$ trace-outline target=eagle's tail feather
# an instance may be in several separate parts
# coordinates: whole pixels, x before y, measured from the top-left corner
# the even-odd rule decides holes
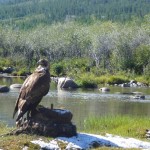
[[[13,113],[13,119],[17,111],[16,108]]]

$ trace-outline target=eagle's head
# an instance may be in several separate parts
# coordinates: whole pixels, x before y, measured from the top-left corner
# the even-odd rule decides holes
[[[48,60],[44,59],[40,59],[37,63],[39,65],[38,68],[40,69],[49,70],[49,64]]]

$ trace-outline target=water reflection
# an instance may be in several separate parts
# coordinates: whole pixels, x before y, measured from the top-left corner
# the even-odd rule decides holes
[[[116,115],[120,114],[122,115],[127,114],[132,115],[149,116],[150,114],[150,92],[148,88],[126,88],[114,87],[110,87],[110,92],[108,93],[101,93],[98,89],[92,90],[84,90],[80,89],[72,91],[59,91],[56,89],[56,85],[52,82],[50,92],[43,99],[41,103],[43,105],[47,107],[50,107],[52,103],[54,104],[54,108],[61,108],[70,110],[73,114],[73,122],[77,125],[78,129],[82,129],[84,125],[84,120],[90,116]],[[16,99],[17,99],[19,92],[19,91],[10,90],[10,92],[8,93],[0,93],[0,120],[5,121],[9,126],[13,126],[15,123],[13,119],[12,120],[12,115]],[[133,92],[136,91],[143,92],[147,99],[143,100],[135,100],[129,97],[131,96],[127,94],[118,94],[117,92],[123,93],[124,92]],[[17,78],[13,79],[3,80],[0,79],[0,85],[3,81],[3,84],[10,85],[14,83],[22,83],[23,81],[22,79],[17,80]]]

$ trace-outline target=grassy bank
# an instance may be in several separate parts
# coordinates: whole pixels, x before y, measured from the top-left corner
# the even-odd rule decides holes
[[[111,116],[95,117],[91,117],[88,119],[84,121],[85,128],[84,129],[84,130],[80,132],[84,132],[98,134],[104,135],[106,133],[128,137],[138,138],[144,140],[146,140],[145,135],[145,130],[150,128],[150,120],[148,117],[134,116],[135,117],[127,116],[123,116],[119,115],[117,116]],[[23,135],[14,136],[11,135],[0,137],[0,148],[5,150],[9,149],[14,150],[19,150],[26,146],[29,147],[29,150],[38,149],[40,149],[39,146],[33,144],[29,141],[35,140],[40,138],[46,141],[50,140],[52,138],[46,137],[33,135],[29,135],[21,134]],[[0,123],[0,135],[3,134],[10,132],[14,128],[9,128],[5,125],[2,123]],[[98,148],[101,149],[111,149],[109,148]]]
[[[122,136],[128,137],[132,137],[136,138],[145,139],[145,130],[150,128],[150,119],[149,117],[137,116],[126,116],[116,115],[118,116],[113,116],[95,117],[91,117],[86,120],[85,121],[84,126],[85,124],[84,132],[88,132],[98,134],[102,134],[109,133]]]
[[[44,137],[40,136],[42,137],[35,135],[28,135],[24,134],[18,135],[4,135],[8,133],[9,133],[16,128],[12,128],[5,126],[7,125],[1,122],[0,123],[0,149],[7,150],[18,150],[22,149],[27,146],[28,147],[30,148],[27,150],[37,150],[41,148],[37,145],[31,143],[30,141],[32,141],[32,140],[41,138],[45,141],[49,141],[47,140],[51,138],[48,138]]]
[[[67,76],[73,78],[78,85],[83,88],[95,88],[100,86],[98,85],[106,84],[110,84],[110,85],[126,83],[132,80],[137,80],[135,81],[140,82],[146,85],[150,85],[150,78],[149,74],[140,74],[142,75],[137,74],[132,70],[120,70],[116,71],[114,68],[114,70],[110,70],[101,68],[97,68],[95,65],[89,64],[90,60],[86,58],[75,58],[73,59],[65,59],[61,61],[55,62],[50,63],[50,71],[52,76],[58,76],[56,77]],[[15,76],[23,76],[29,74],[29,72],[30,72],[32,73],[37,65],[33,65],[30,69],[30,71],[28,69],[24,66],[20,64],[20,66],[18,67],[12,64],[14,63],[9,60],[7,60],[7,62],[4,67],[11,66],[15,69],[14,70],[11,74],[11,75]],[[4,61],[0,60],[0,64],[6,62],[6,58],[2,60]],[[4,68],[0,67],[2,71],[2,69]]]

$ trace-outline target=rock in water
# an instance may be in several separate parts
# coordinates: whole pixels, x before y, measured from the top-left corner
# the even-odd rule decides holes
[[[0,93],[9,92],[9,87],[8,87],[5,85],[0,85]]]
[[[35,110],[31,112],[31,116],[27,119],[24,120],[24,121],[19,127],[15,133],[16,134],[24,133],[29,134],[34,134],[46,136],[56,137],[60,136],[67,137],[75,136],[77,134],[76,131],[76,126],[72,124],[71,120],[73,115],[72,114],[69,110],[60,109],[56,109],[46,108],[42,106],[40,106]]]

